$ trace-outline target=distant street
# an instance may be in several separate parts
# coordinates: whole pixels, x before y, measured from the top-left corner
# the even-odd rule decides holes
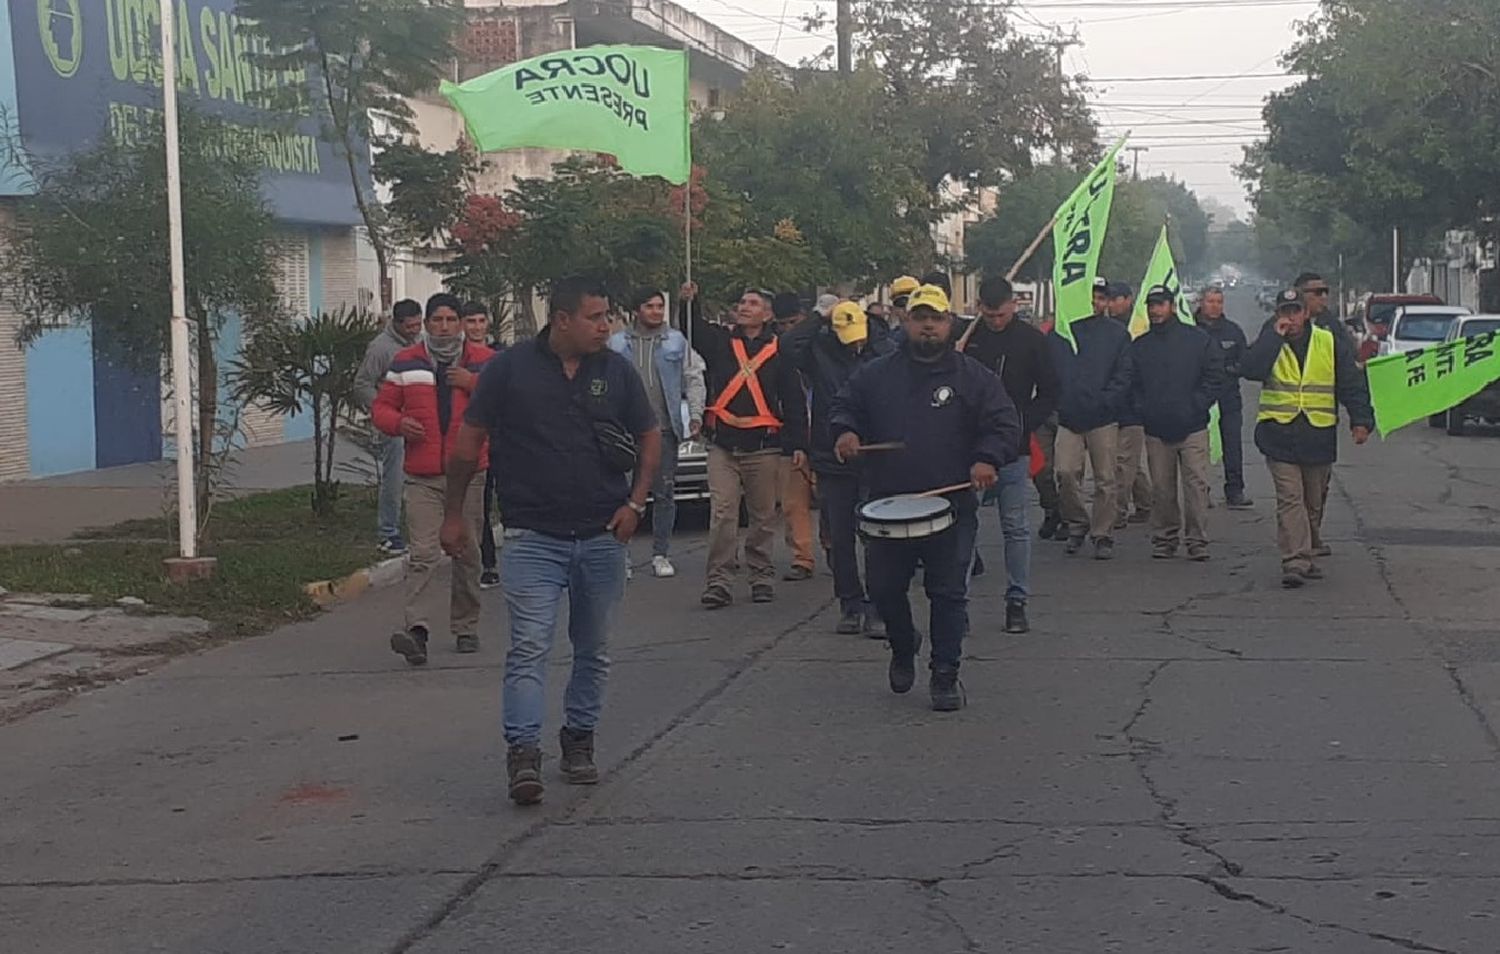
[[[1345,448],[1330,499],[1328,580],[1295,593],[1280,589],[1269,481],[1258,453],[1246,450],[1254,512],[1212,511],[1213,563],[1152,562],[1145,530],[1126,531],[1113,564],[1063,556],[1060,544],[1038,543],[1032,634],[1003,636],[998,519],[986,513],[980,537],[991,572],[976,580],[965,676],[970,707],[952,716],[927,711],[925,693],[890,695],[881,643],[837,635],[828,577],[779,586],[777,603],[707,614],[697,606],[703,552],[696,537],[683,540],[678,579],[659,582],[638,568],[622,613],[601,747],[602,785],[574,790],[555,782],[555,737],[549,735],[547,802],[532,811],[508,803],[498,718],[504,604],[489,593],[484,652],[460,659],[442,638],[428,671],[410,671],[385,648],[401,599],[383,590],[311,623],[185,660],[0,730],[0,950],[8,954],[385,954],[798,951],[819,954],[1334,952],[1494,952],[1500,945],[1500,642],[1500,439],[1412,427],[1388,442]],[[1239,292],[1229,306],[1254,335],[1260,324]]]

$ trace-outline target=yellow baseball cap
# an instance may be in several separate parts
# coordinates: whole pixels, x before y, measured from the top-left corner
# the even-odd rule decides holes
[[[908,313],[914,312],[919,308],[926,308],[944,314],[948,313],[951,308],[950,299],[943,289],[935,285],[923,285],[912,292],[907,302]]]
[[[851,301],[844,301],[837,304],[832,310],[830,317],[830,323],[840,342],[847,345],[868,339],[868,319],[866,313],[858,303]]]
[[[893,298],[897,298],[909,295],[916,290],[920,286],[920,282],[914,277],[908,275],[899,277],[892,282],[890,288],[891,294]]]

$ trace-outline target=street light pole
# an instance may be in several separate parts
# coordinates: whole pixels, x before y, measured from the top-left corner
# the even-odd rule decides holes
[[[197,559],[196,514],[190,337],[186,313],[178,116],[177,102],[176,15],[173,0],[160,0],[160,19],[168,213],[171,298],[170,340],[177,454],[179,553],[181,562],[186,564]]]

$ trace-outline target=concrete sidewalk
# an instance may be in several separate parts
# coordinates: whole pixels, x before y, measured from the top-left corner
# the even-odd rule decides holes
[[[61,542],[86,529],[109,526],[126,520],[159,517],[175,508],[173,485],[175,463],[169,460],[89,471],[30,481],[0,484],[0,500],[4,501],[0,525],[0,544]],[[233,472],[228,481],[229,493],[239,495],[312,483],[314,449],[311,440],[245,449],[236,456]],[[343,441],[338,452],[340,465],[362,459],[362,452]]]
[[[1003,636],[998,522],[989,511],[981,534],[991,572],[976,581],[965,712],[944,716],[886,690],[882,644],[835,634],[829,577],[779,586],[777,603],[707,614],[695,606],[703,555],[685,540],[676,580],[635,578],[621,616],[597,789],[563,787],[549,753],[545,805],[522,811],[506,802],[498,713],[502,611],[490,592],[484,652],[459,658],[439,636],[431,668],[410,672],[385,647],[400,595],[385,591],[305,625],[198,656],[0,730],[0,950],[13,954],[161,951],[183,954],[709,952],[1092,954],[1495,952],[1500,931],[1500,653],[1493,622],[1500,614],[1500,444],[1410,428],[1389,444],[1346,450],[1329,510],[1329,580],[1298,593],[1280,590],[1268,478],[1251,452],[1252,513],[1212,512],[1213,563],[1152,562],[1144,532],[1130,529],[1113,564],[1065,558],[1056,544],[1037,543],[1033,634]],[[552,740],[567,656],[561,651],[551,668]]]

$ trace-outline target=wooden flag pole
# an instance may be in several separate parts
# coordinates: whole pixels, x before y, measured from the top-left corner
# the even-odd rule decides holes
[[[1057,223],[1054,215],[1037,234],[1030,244],[1006,273],[1006,281],[1012,281],[1020,270],[1038,250],[1044,240],[1052,231]],[[956,345],[956,349],[961,352],[965,350],[972,335],[982,319],[976,317],[966,330]]]

